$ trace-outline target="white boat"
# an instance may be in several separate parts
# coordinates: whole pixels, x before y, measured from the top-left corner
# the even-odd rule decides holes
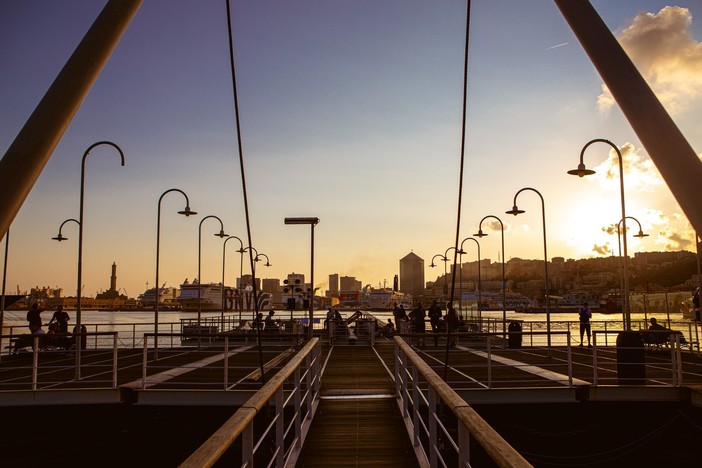
[[[178,289],[174,287],[167,287],[165,285],[158,289],[159,301],[159,306],[164,308],[179,307],[178,303],[176,301],[178,294]],[[140,295],[138,297],[139,306],[145,308],[154,308],[156,299],[157,288],[149,288]]]
[[[369,309],[372,311],[392,311],[395,304],[402,305],[405,310],[412,310],[412,296],[401,292],[386,288],[382,289],[373,289],[368,293],[369,303]]]
[[[223,287],[221,283],[208,283],[200,284],[197,279],[191,283],[186,279],[180,286],[180,292],[176,299],[178,303],[184,311],[212,310],[222,310],[222,289]],[[198,298],[200,301],[200,305],[198,308]]]

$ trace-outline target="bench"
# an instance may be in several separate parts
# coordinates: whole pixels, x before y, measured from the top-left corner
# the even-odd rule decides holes
[[[685,337],[681,332],[663,328],[659,329],[649,329],[641,332],[644,344],[649,347],[661,348],[663,346],[668,347],[673,344],[675,335],[680,335],[679,342],[681,347],[689,345]]]
[[[11,337],[9,341],[9,345],[6,348],[10,350],[10,354],[13,355],[17,354],[22,350],[28,348],[34,349],[35,338],[38,338],[38,346],[40,351],[45,351],[59,348],[64,349],[68,349],[74,346],[75,340],[72,335],[65,335],[43,334],[38,335],[28,334],[22,334],[22,335]]]

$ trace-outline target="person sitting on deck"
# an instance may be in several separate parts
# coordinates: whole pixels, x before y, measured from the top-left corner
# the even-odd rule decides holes
[[[279,333],[280,329],[278,323],[278,321],[274,319],[275,311],[271,310],[265,320],[265,326],[264,330],[268,333]]]
[[[673,331],[659,324],[656,318],[652,317],[650,321],[649,331],[652,332],[645,335],[645,341],[650,344],[659,345],[671,342],[674,339],[672,334],[680,334],[680,344],[682,345],[687,344],[685,337],[678,331]]]

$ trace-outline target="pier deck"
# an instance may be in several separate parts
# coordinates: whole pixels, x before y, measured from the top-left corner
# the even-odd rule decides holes
[[[74,354],[63,352],[39,352],[37,373],[33,374],[33,352],[3,357],[0,363],[0,413],[7,422],[0,436],[4,462],[39,420],[61,421],[62,431],[87,441],[74,449],[84,454],[101,453],[119,444],[123,458],[136,456],[147,447],[154,455],[149,461],[178,464],[261,386],[260,363],[267,379],[285,364],[295,347],[291,342],[266,343],[260,354],[252,343],[231,346],[227,355],[217,347],[159,349],[159,361],[153,361],[152,351],[146,352],[150,362],[144,367],[142,349],[117,349],[117,364],[113,366],[113,350],[86,350],[82,354],[81,380],[75,380]],[[694,439],[702,436],[702,356],[688,351],[680,353],[682,376],[671,375],[670,361],[676,357],[666,348],[645,350],[645,375],[643,381],[621,383],[617,378],[617,351],[613,346],[596,348],[530,347],[511,349],[501,346],[484,347],[479,340],[463,340],[446,355],[443,339],[436,348],[427,340],[426,346],[417,346],[416,351],[454,390],[523,453],[531,453],[535,460],[560,451],[577,451],[581,444],[564,442],[580,430],[589,440],[608,445],[628,442],[627,432],[665,426],[666,440],[678,440],[674,459],[685,460]],[[323,343],[322,353],[325,366],[321,384],[321,400],[297,466],[380,466],[414,466],[417,462],[394,399],[394,343],[381,339],[373,346]],[[520,430],[538,430],[543,434],[561,437],[552,449],[545,450],[539,438],[524,437]],[[103,436],[90,445],[93,429]],[[77,410],[82,422],[70,423]],[[165,454],[178,446],[182,453]],[[114,418],[125,418],[115,427]],[[144,433],[144,427],[156,428]]]

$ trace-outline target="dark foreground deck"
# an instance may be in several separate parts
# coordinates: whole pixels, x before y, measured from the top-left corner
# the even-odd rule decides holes
[[[0,464],[4,466],[177,466],[262,385],[260,369],[262,361],[266,378],[276,372],[296,349],[292,343],[268,343],[260,352],[250,344],[236,347],[225,357],[218,347],[159,349],[159,359],[144,366],[142,350],[120,349],[114,366],[112,350],[87,350],[82,353],[81,379],[75,379],[74,354],[61,352],[39,353],[37,375],[32,374],[33,353],[4,357],[0,364]],[[596,348],[484,348],[479,341],[461,343],[447,353],[444,347],[425,346],[416,348],[421,356],[504,437],[535,466],[671,466],[696,463],[699,456],[697,444],[702,436],[702,359],[698,353],[681,352],[681,376],[672,373],[670,349],[646,349],[644,378],[622,381],[618,375],[617,351],[612,347]],[[326,361],[321,388],[322,400],[297,466],[415,466],[417,462],[394,399],[394,344],[381,340],[372,346],[341,344],[321,347]]]

